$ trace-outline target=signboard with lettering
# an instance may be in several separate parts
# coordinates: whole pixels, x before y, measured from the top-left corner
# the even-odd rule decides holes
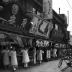
[[[53,46],[56,48],[63,48],[61,49],[66,48],[66,44],[64,44],[58,43]]]
[[[48,47],[49,45],[49,41],[43,40],[37,40],[36,42],[36,46],[41,47]]]

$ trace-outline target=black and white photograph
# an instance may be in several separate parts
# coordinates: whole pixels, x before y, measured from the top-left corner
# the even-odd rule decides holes
[[[0,0],[0,72],[72,72],[72,17],[72,0]]]

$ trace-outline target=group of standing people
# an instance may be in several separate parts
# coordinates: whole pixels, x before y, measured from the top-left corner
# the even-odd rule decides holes
[[[3,59],[3,64],[4,68],[7,68],[12,67],[14,71],[15,70],[16,70],[17,67],[18,69],[19,63],[18,65],[19,61],[18,58],[19,60],[18,56],[22,56],[20,57],[21,59],[21,64],[23,64],[23,67],[27,68],[30,61],[31,61],[29,53],[29,48],[24,47],[20,49],[20,50],[18,53],[16,49],[14,49],[16,48],[11,46],[9,49],[7,46],[4,50],[3,48],[1,52]],[[33,57],[32,55],[33,62],[34,64],[38,63],[42,63],[44,54],[45,54],[44,50],[40,49],[41,48],[36,49],[36,47],[33,47],[33,52],[32,50],[33,54],[32,53]],[[49,59],[51,58],[51,51],[50,50],[46,50],[46,58]],[[54,50],[55,52],[54,53],[56,54],[56,50]]]
[[[16,70],[17,67],[18,69],[18,55],[16,50],[14,49],[16,48],[11,46],[10,49],[7,47],[1,51],[2,56],[3,60],[2,58],[4,68],[6,69],[10,67],[14,69],[12,70]],[[27,68],[27,63],[30,62],[29,55],[28,56],[28,51],[25,47],[25,49],[23,49],[19,52],[22,53],[22,62],[25,68],[26,66]]]
[[[12,68],[16,70],[17,66],[18,66],[17,57],[16,51],[14,47],[12,50],[7,49],[9,48],[7,47],[1,51],[3,60],[3,65],[5,69],[10,68],[8,67],[12,66]]]

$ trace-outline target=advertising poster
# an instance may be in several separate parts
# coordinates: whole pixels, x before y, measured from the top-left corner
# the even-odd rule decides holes
[[[43,36],[47,38],[49,38],[50,31],[52,30],[53,26],[52,22],[50,21],[48,21],[44,19],[45,20],[40,19],[37,17],[33,17],[32,23],[31,21],[32,26],[29,32],[33,34]]]

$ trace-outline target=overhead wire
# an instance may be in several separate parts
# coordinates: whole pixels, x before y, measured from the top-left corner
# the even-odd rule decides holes
[[[66,0],[71,9],[72,9],[72,6],[70,4],[68,0]]]

